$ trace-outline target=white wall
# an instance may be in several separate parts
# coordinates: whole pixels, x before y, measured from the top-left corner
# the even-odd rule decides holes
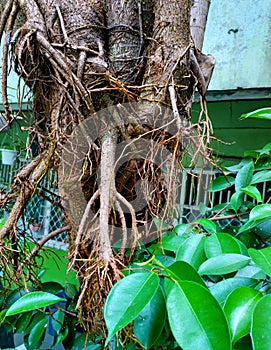
[[[213,55],[217,61],[213,76],[208,90],[220,90],[235,89],[239,87],[246,88],[271,87],[271,0],[211,0],[203,48],[204,53]],[[236,34],[233,31],[237,30]]]

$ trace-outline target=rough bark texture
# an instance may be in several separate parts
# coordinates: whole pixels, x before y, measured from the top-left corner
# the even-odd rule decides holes
[[[190,25],[192,37],[196,46],[199,50],[202,50],[204,35],[207,18],[210,4],[210,0],[192,0]]]
[[[65,214],[70,230],[69,236],[70,244],[70,267],[75,269],[81,284],[80,295],[77,305],[87,330],[97,333],[104,330],[102,311],[104,299],[112,286],[121,276],[120,268],[127,262],[124,254],[128,227],[132,233],[132,252],[140,236],[138,230],[150,217],[155,216],[161,211],[163,203],[167,203],[164,215],[170,217],[174,203],[171,199],[177,186],[177,165],[187,153],[195,165],[197,154],[208,159],[210,151],[204,145],[205,136],[200,125],[190,125],[190,109],[195,88],[204,96],[210,78],[211,64],[203,71],[206,60],[193,46],[190,35],[190,0],[184,0],[61,0],[11,0],[7,2],[0,25],[0,38],[4,28],[13,39],[12,46],[7,35],[3,51],[5,64],[11,49],[17,71],[23,78],[34,94],[33,107],[34,119],[31,131],[38,136],[41,151],[47,157],[37,165],[34,158],[26,177],[19,177],[12,189],[12,195],[19,194],[9,219],[0,232],[2,241],[7,237],[19,238],[16,228],[16,222],[31,194],[36,192],[36,185],[49,168],[58,169],[59,153],[68,138],[80,123],[101,109],[124,102],[149,102],[148,106],[142,104],[136,111],[127,106],[111,116],[117,128],[105,130],[104,136],[90,141],[86,131],[82,138],[87,146],[85,162],[79,175],[72,171],[63,195],[67,205]],[[115,150],[118,142],[128,142],[134,137],[155,143],[145,159],[129,159],[115,175],[114,166],[116,161]],[[148,179],[151,189],[146,207],[137,214],[130,202],[136,198],[136,181]],[[174,133],[162,128],[168,121],[165,112],[159,128],[144,121],[147,116],[155,116],[162,106],[172,107],[175,126]],[[193,34],[197,47],[201,46],[208,1],[202,1],[206,6],[202,12],[199,8],[199,3],[193,7],[201,17],[200,21],[193,15]],[[175,174],[167,178],[162,172],[163,159],[157,168],[152,163],[159,154],[159,150],[164,144],[170,155]],[[111,230],[114,225],[122,230],[122,247],[117,253],[112,250],[110,243]],[[7,71],[3,70],[3,100],[7,117],[11,114],[5,90]],[[92,209],[100,221],[88,221],[88,213]],[[79,207],[82,190],[87,203],[85,207]],[[70,159],[70,168],[78,161],[75,154]],[[133,116],[128,122],[121,119],[125,113]],[[65,146],[72,152],[81,143]],[[21,13],[26,22],[14,22]],[[97,182],[98,170],[101,169],[101,182]],[[11,191],[3,201],[5,205],[11,196]],[[93,131],[98,127],[93,116]],[[124,211],[124,207],[129,211],[127,216]],[[47,169],[43,163],[47,159]]]

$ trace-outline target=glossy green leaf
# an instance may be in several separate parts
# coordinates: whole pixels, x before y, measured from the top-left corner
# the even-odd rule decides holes
[[[256,265],[260,267],[268,276],[271,276],[271,247],[268,247],[263,249],[257,250],[253,248],[248,249],[248,252],[250,256]]]
[[[241,250],[239,245],[236,239],[230,235],[226,233],[218,233],[210,236],[206,239],[205,243],[205,247],[204,247],[207,258],[209,258],[217,256],[221,254],[228,253],[233,253],[240,254]]]
[[[254,186],[249,186],[241,188],[241,191],[254,199],[259,203],[262,202],[262,198],[261,194],[258,189]]]
[[[237,271],[238,270],[249,264],[250,260],[250,258],[242,255],[240,254],[221,254],[221,255],[214,257],[211,258],[204,262],[203,263],[199,268],[198,273],[201,275],[221,275],[226,274]]]
[[[242,241],[237,238],[234,237],[240,248],[240,251],[242,255],[244,255],[248,256],[248,251],[247,247]]]
[[[234,210],[237,213],[243,202],[243,199],[244,195],[241,191],[237,191],[239,192],[235,192],[231,197],[230,202],[230,208]]]
[[[234,165],[225,167],[226,170],[231,173],[236,173],[245,165],[251,162],[251,159],[247,158],[243,158],[239,163]]]
[[[10,307],[7,312],[7,316],[15,315],[20,313],[34,310],[38,308],[42,308],[47,306],[52,305],[60,301],[65,301],[66,299],[58,297],[50,293],[44,292],[32,292],[23,296],[19,299],[11,306]]]
[[[261,298],[256,305],[252,316],[251,337],[252,338],[253,350],[271,350],[271,331],[270,333],[271,325],[271,295],[269,294]]]
[[[266,277],[266,275],[261,268],[254,264],[251,264],[250,262],[250,264],[246,266],[240,270],[235,274],[235,277],[246,277],[258,280],[264,280]]]
[[[170,326],[175,339],[183,350],[199,349],[210,350],[227,350],[231,349],[229,330],[225,316],[217,301],[208,290],[197,283],[188,281],[184,281],[172,287],[167,299],[167,308]]]
[[[181,236],[178,236],[174,234],[175,235],[168,235],[163,237],[162,240],[162,246],[164,250],[166,250],[176,252],[179,248],[181,244],[185,241],[185,238]]]
[[[53,294],[56,294],[62,291],[63,291],[63,289],[62,285],[56,282],[48,281],[50,282],[46,282],[42,284],[42,287],[43,291]]]
[[[193,226],[189,224],[179,224],[175,226],[174,225],[173,231],[174,229],[174,232],[181,236],[185,236],[189,234],[193,233]]]
[[[229,294],[237,288],[240,287],[244,286],[249,287],[254,287],[259,283],[253,279],[244,277],[235,277],[233,278],[229,278],[221,281],[217,283],[210,287],[210,291],[215,298],[216,298],[219,303],[219,304],[223,306]]]
[[[35,324],[30,333],[29,336],[28,340],[29,348],[32,350],[39,348],[40,345],[43,338],[45,334],[46,328],[48,321],[48,316],[45,316],[45,317],[36,324]]]
[[[19,299],[23,296],[27,294],[28,293],[24,290],[13,290],[9,295],[7,299],[7,301],[5,305],[5,306],[8,310],[10,306],[11,306]]]
[[[23,333],[25,331],[29,324],[32,317],[32,311],[30,311],[22,314],[17,321],[15,327],[16,333]]]
[[[33,328],[37,323],[43,319],[44,319],[44,313],[39,311],[36,313],[34,313],[29,324],[28,325],[25,331],[23,332],[26,334],[30,333]]]
[[[268,108],[263,108],[255,110],[251,112],[247,113],[241,115],[240,119],[255,118],[260,119],[264,119],[271,120],[271,108],[266,107]]]
[[[60,310],[58,310],[53,314],[52,319],[52,326],[56,333],[59,333],[62,327],[64,320],[64,312]]]
[[[178,261],[166,268],[165,269],[166,272],[170,279],[166,278],[165,280],[164,278],[164,284],[166,292],[166,293],[170,291],[168,290],[173,286],[174,282],[180,283],[183,281],[192,281],[201,285],[207,289],[206,285],[200,276],[197,272],[191,265],[184,261]],[[173,284],[168,282],[173,281]]]
[[[234,290],[228,297],[225,303],[224,308],[224,312],[228,321],[231,332],[233,344],[239,339],[250,333],[252,314],[255,306],[262,296],[262,293],[254,289],[246,287],[241,287]]]
[[[262,204],[254,207],[251,211],[249,217],[250,220],[259,220],[266,219],[271,217],[271,204]]]
[[[253,176],[251,182],[251,184],[255,184],[263,182],[271,181],[271,174],[270,170],[261,170],[263,171],[256,172]]]
[[[239,233],[243,232],[247,230],[250,230],[267,220],[271,217],[271,204],[262,204],[255,206],[251,211],[249,216],[249,220],[242,226],[240,228],[238,232]]]
[[[242,187],[246,187],[249,185],[250,185],[252,179],[254,168],[254,163],[251,161],[243,166],[238,172],[235,179],[235,189],[237,192],[241,190]]]
[[[206,237],[202,234],[195,234],[184,241],[181,245],[177,252],[176,256],[176,260],[179,261],[186,261],[196,269],[198,268],[205,259],[204,245],[205,243]]]
[[[163,292],[159,286],[156,293],[134,321],[133,331],[136,337],[143,346],[148,349],[153,345],[160,335],[164,327],[166,316],[166,307]]]
[[[62,343],[66,338],[69,332],[69,329],[67,325],[65,325],[59,332],[55,334],[54,345],[56,345]]]
[[[211,233],[215,233],[217,230],[216,224],[212,221],[208,219],[203,218],[199,218],[201,219],[196,220],[196,224],[197,223],[203,227],[207,232]]]
[[[159,278],[155,273],[143,272],[130,275],[119,281],[111,290],[107,298],[104,309],[104,316],[108,331],[108,336],[106,342],[108,345],[109,340],[120,330],[136,318],[152,298],[155,294],[159,286]]]
[[[214,192],[221,191],[230,187],[235,183],[235,178],[230,176],[219,176],[213,180],[208,188],[209,193],[210,192]]]
[[[271,237],[271,218],[260,223],[254,227],[253,228],[253,233],[255,233],[259,236],[266,240],[269,240]]]

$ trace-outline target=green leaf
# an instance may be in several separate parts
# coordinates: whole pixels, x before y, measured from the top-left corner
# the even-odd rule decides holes
[[[175,226],[174,225],[173,231],[179,235],[180,236],[184,235],[185,236],[191,233],[193,233],[193,229],[192,225],[188,224],[179,224]]]
[[[229,330],[225,316],[216,299],[212,296],[208,290],[195,282],[185,281],[172,287],[167,299],[167,308],[170,326],[175,339],[183,350],[199,349],[210,350],[227,350],[231,349]]]
[[[266,219],[270,218],[271,214],[271,204],[262,204],[254,207],[251,211],[249,218],[251,220],[259,220]]]
[[[271,120],[271,108],[260,108],[262,109],[258,109],[251,112],[247,113],[241,115],[240,119],[255,118],[260,119],[264,119]]]
[[[257,233],[256,234],[261,237],[265,240],[269,240],[271,236],[271,219],[268,219],[264,221],[259,223],[259,224],[254,227],[253,228],[253,233]]]
[[[239,233],[249,230],[250,230],[255,227],[267,220],[271,217],[271,204],[262,204],[255,206],[251,211],[249,216],[249,220],[242,226],[240,228],[238,232]]]
[[[256,305],[252,316],[251,337],[252,338],[253,350],[271,350],[271,331],[270,333],[271,325],[271,295],[269,294],[261,298]]]
[[[221,191],[230,187],[235,183],[235,178],[234,178],[230,176],[219,176],[212,181],[208,188],[209,193],[210,192],[214,192]]]
[[[239,339],[249,334],[251,326],[252,313],[256,304],[262,296],[260,292],[251,288],[245,287],[241,287],[234,290],[228,297],[225,303],[224,308],[224,312],[228,321],[229,326],[231,331],[233,344]]]
[[[26,334],[30,333],[33,328],[37,323],[43,319],[44,319],[44,313],[39,311],[37,313],[33,313],[32,318],[30,322],[24,332],[24,334]]]
[[[246,187],[251,184],[250,183],[252,179],[254,169],[254,165],[253,161],[251,161],[243,166],[238,172],[235,179],[235,189],[237,192],[241,190],[242,187]]]
[[[261,194],[258,189],[254,186],[249,186],[241,188],[241,191],[248,195],[254,199],[259,203],[262,202],[262,198]]]
[[[261,268],[260,268],[254,264],[250,264],[239,270],[235,275],[235,277],[245,277],[252,278],[258,280],[264,280],[266,277],[266,275]]]
[[[56,333],[59,333],[62,327],[64,320],[64,312],[60,310],[58,310],[53,314],[52,321],[52,326]]]
[[[216,224],[212,221],[208,219],[202,218],[199,219],[195,221],[195,222],[202,226],[207,232],[211,233],[215,233],[217,230]]]
[[[250,260],[250,258],[242,255],[240,254],[222,254],[216,257],[213,257],[204,262],[199,268],[198,273],[201,275],[221,275],[230,273],[238,270],[249,264]]]
[[[108,336],[106,342],[106,346],[111,338],[120,330],[136,318],[156,293],[159,285],[159,278],[155,273],[143,272],[130,275],[119,281],[111,290],[107,298],[104,309],[104,316],[108,331]]]
[[[67,325],[65,323],[64,325],[58,333],[55,333],[54,340],[53,346],[54,344],[54,346],[63,342],[67,336],[69,332],[69,329]]]
[[[239,245],[236,239],[229,234],[225,233],[217,233],[208,237],[206,240],[204,249],[207,257],[208,258],[214,257],[225,253],[233,253],[240,254],[241,250]]]
[[[37,349],[40,345],[46,330],[46,328],[48,321],[48,316],[46,316],[36,324],[32,329],[29,335],[28,341],[30,349],[32,350]]]
[[[176,256],[176,260],[178,261],[182,260],[187,262],[191,265],[196,269],[198,268],[205,259],[204,245],[206,238],[203,234],[198,234],[190,237],[183,242],[177,252]]]
[[[149,349],[153,345],[160,335],[164,327],[166,316],[166,309],[164,297],[161,288],[158,288],[156,293],[134,321],[133,331],[136,337],[145,348]]]
[[[65,301],[66,299],[58,297],[52,294],[45,292],[32,292],[23,296],[19,299],[11,306],[10,307],[7,312],[7,316],[9,316],[19,314],[25,312],[34,310],[38,308],[42,308],[47,306],[52,305],[60,301]]]
[[[171,289],[174,283],[173,281],[180,283],[183,281],[192,281],[201,285],[206,288],[208,288],[207,287],[202,279],[197,272],[191,265],[184,261],[177,261],[165,269],[167,275],[172,279],[168,279],[168,278],[164,280],[164,285],[166,293]]]
[[[243,202],[243,200],[244,194],[240,191],[236,192],[231,196],[230,202],[230,206],[232,210],[233,209],[237,214],[239,208],[240,208]]]
[[[251,182],[251,184],[255,184],[263,182],[271,181],[271,174],[270,170],[261,170],[263,171],[256,172],[253,176]]]
[[[220,305],[223,305],[229,294],[234,290],[239,287],[245,286],[250,287],[254,287],[259,283],[253,279],[244,277],[235,277],[233,278],[229,278],[221,281],[217,283],[210,287],[210,291],[215,298],[216,298]]]
[[[163,237],[162,240],[162,246],[164,250],[172,251],[175,252],[179,249],[180,245],[184,242],[185,238],[181,236],[178,236],[174,234],[175,235],[168,235]]]
[[[253,248],[248,249],[249,256],[251,257],[255,264],[261,268],[268,276],[271,276],[271,247],[268,247],[263,249],[257,250]]]
[[[48,281],[50,282],[46,282],[42,284],[42,287],[43,291],[53,294],[56,294],[62,291],[63,291],[63,289],[62,285],[56,282],[54,282]]]
[[[32,317],[32,311],[28,311],[30,312],[23,313],[17,321],[15,327],[16,333],[23,333],[25,331],[29,324]]]
[[[23,296],[27,294],[28,293],[24,290],[13,290],[9,295],[7,299],[7,301],[5,305],[5,306],[7,309],[11,306],[19,299]]]
[[[94,344],[89,338],[88,340],[88,336],[84,334],[82,334],[77,337],[76,338],[72,347],[72,350],[99,350],[102,348],[100,344]]]

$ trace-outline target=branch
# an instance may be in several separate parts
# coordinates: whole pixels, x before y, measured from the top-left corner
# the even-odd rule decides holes
[[[22,179],[22,175],[24,174],[26,175],[25,179],[32,185],[32,189],[20,183],[20,188],[19,194],[13,207],[4,225],[0,230],[0,242],[13,230],[14,230],[27,202],[30,198],[33,192],[33,186],[35,187],[36,185],[44,175],[47,171],[50,166],[50,162],[52,155],[51,150],[41,153],[36,162],[35,158],[27,167],[27,171],[23,172],[24,168],[21,172],[17,177],[17,178],[21,183]]]
[[[43,246],[51,239],[63,232],[67,231],[71,229],[71,226],[68,225],[61,228],[55,230],[48,234],[40,240],[41,241],[36,242],[36,246],[34,248],[31,252],[29,256],[26,260],[26,262],[30,262],[30,260],[36,256],[38,252],[41,248]]]

